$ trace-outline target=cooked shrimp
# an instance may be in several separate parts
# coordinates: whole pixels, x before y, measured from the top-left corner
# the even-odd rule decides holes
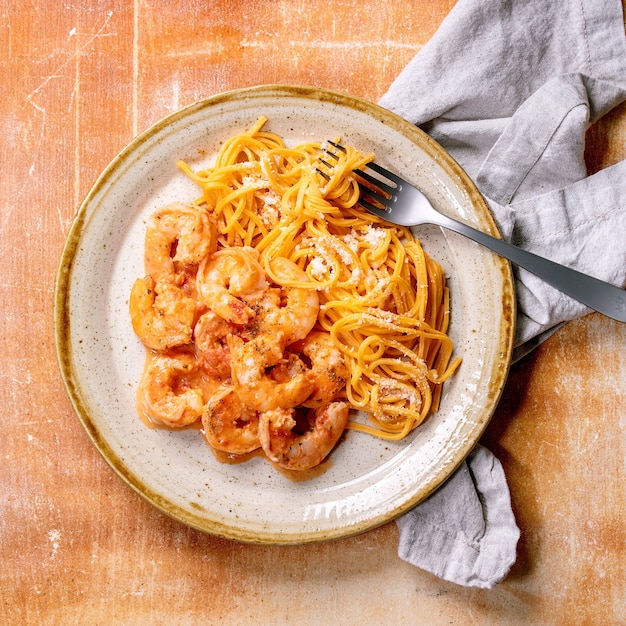
[[[219,387],[221,381],[206,376],[197,366],[193,355],[186,353],[164,355],[154,354],[148,355],[137,393],[137,409],[140,416],[145,423],[152,426],[172,428],[184,428],[201,419],[206,401],[215,389]]]
[[[247,247],[222,248],[205,259],[198,268],[196,285],[200,298],[216,313],[226,320],[239,324],[246,324],[254,315],[254,311],[241,299],[245,296],[255,297],[268,287],[264,271],[256,257],[256,251]]]
[[[156,282],[152,276],[136,279],[131,291],[129,305],[131,321],[134,331],[141,341],[150,349],[161,351],[174,347],[186,345],[191,342],[193,327],[196,315],[196,303],[193,299],[186,296],[181,288],[166,282]]]
[[[228,335],[238,331],[235,326],[210,310],[200,317],[196,323],[193,332],[194,341],[198,363],[206,370],[209,375],[230,376],[230,351],[226,339]]]
[[[348,376],[348,369],[343,354],[333,343],[329,333],[322,331],[312,331],[303,341],[301,345],[301,352],[310,359],[312,372],[315,379],[315,385],[313,393],[302,404],[307,407],[316,408],[335,400],[345,387]]]
[[[204,209],[193,204],[173,203],[155,212],[148,221],[145,239],[145,255],[144,260],[146,273],[153,276],[158,281],[164,280],[180,285],[184,279],[183,272],[186,268],[195,267],[208,255],[217,249],[217,230],[213,217]]]
[[[306,470],[317,466],[323,461],[337,443],[347,425],[349,408],[347,402],[334,402],[314,410],[310,410],[306,417],[305,432],[301,432],[302,428],[295,410],[280,408],[261,413],[259,424],[259,437],[263,450],[269,459],[284,468],[294,470]]]
[[[209,399],[202,416],[202,423],[207,441],[211,446],[217,450],[231,454],[240,455],[249,453],[259,448],[260,444],[258,433],[258,413],[241,402],[234,389],[231,385],[225,385]]]
[[[294,371],[292,377],[281,376],[278,380],[271,375],[271,368],[284,362],[283,349],[285,342],[284,337],[280,332],[273,336],[261,335],[245,343],[241,338],[231,335],[227,338],[231,353],[231,375],[237,394],[246,405],[259,411],[266,411],[280,407],[290,408],[299,405],[314,391],[314,379],[310,370],[305,369]]]
[[[276,257],[269,262],[269,267],[284,295],[284,305],[276,308],[269,308],[260,323],[263,332],[270,333],[282,332],[285,336],[286,346],[306,337],[316,323],[319,312],[319,300],[316,290],[302,287],[289,286],[289,283],[306,282],[310,280],[306,273],[302,270],[292,261],[284,257]]]
[[[302,361],[298,355],[292,352],[285,352],[280,362],[269,370],[268,371],[268,376],[273,380],[277,382],[285,382],[292,379],[297,375],[307,370],[307,365]]]

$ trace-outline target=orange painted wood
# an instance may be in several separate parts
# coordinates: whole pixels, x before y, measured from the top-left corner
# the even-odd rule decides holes
[[[394,523],[353,538],[318,545],[287,547],[252,546],[215,538],[180,525],[153,509],[119,480],[89,442],[66,397],[56,365],[52,310],[55,273],[66,233],[80,203],[101,170],[134,135],[181,106],[225,90],[262,83],[286,82],[327,87],[376,101],[431,36],[453,5],[453,0],[369,2],[313,0],[171,2],[164,0],[96,0],[4,2],[0,14],[0,309],[3,321],[0,341],[0,623],[7,624],[362,624],[604,624],[626,614],[626,327],[595,314],[565,326],[542,347],[513,368],[501,404],[483,440],[503,460],[522,532],[518,561],[509,577],[493,591],[468,590],[442,581],[397,559],[398,534]],[[626,157],[626,106],[607,115],[589,134],[586,158],[592,172]]]

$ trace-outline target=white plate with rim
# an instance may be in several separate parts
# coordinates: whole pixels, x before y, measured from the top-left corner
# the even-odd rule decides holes
[[[425,192],[438,210],[497,236],[497,227],[480,193],[455,161],[436,143],[410,123],[370,102],[317,88],[271,85],[231,91],[196,103],[165,118],[132,141],[103,172],[86,197],[71,226],[60,261],[55,288],[55,337],[59,366],[71,402],[93,444],[122,479],[161,511],[188,525],[219,536],[255,543],[290,544],[326,540],[356,534],[394,519],[427,497],[454,471],[476,444],[493,414],[508,373],[513,339],[515,296],[509,263],[470,240],[432,226],[420,227],[415,231],[428,253],[443,265],[451,292],[450,334],[464,363],[445,385],[440,408],[406,439],[396,444],[349,430],[322,470],[305,481],[290,480],[259,456],[240,464],[219,463],[196,430],[172,432],[145,427],[135,412],[135,392],[144,362],[144,349],[132,331],[128,313],[129,294],[134,280],[143,274],[143,250],[146,219],[156,209],[172,201],[194,200],[201,190],[175,167],[180,158],[196,169],[209,164],[225,139],[251,126],[263,114],[270,120],[264,128],[282,136],[288,145],[337,137],[365,152],[375,152],[377,162],[396,171]]]

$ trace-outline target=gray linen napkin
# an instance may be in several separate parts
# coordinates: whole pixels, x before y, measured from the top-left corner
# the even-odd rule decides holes
[[[621,0],[459,0],[434,36],[411,61],[379,103],[422,128],[450,152],[476,182],[493,211],[504,238],[521,247],[617,285],[626,284],[626,160],[588,177],[584,160],[585,133],[590,125],[626,98],[626,42]],[[399,556],[408,562],[458,584],[489,588],[502,580],[514,562],[519,535],[502,466],[489,450],[479,446],[453,477],[423,503],[397,521],[400,532]],[[589,310],[524,270],[514,267],[518,305],[515,359],[519,358],[547,338],[560,324],[585,314]]]

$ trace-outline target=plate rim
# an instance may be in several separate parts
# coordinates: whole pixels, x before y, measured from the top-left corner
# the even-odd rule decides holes
[[[107,463],[122,480],[149,503],[170,517],[195,529],[221,537],[249,543],[278,545],[311,543],[352,536],[391,521],[415,506],[438,488],[460,466],[479,440],[492,418],[507,380],[513,350],[516,310],[514,279],[510,263],[502,257],[493,256],[502,274],[503,316],[499,331],[499,367],[496,378],[489,381],[491,402],[474,428],[471,440],[466,441],[456,463],[451,463],[431,481],[427,493],[422,490],[394,510],[368,519],[366,523],[345,527],[338,523],[334,529],[317,532],[303,532],[282,536],[272,533],[250,532],[215,520],[199,519],[155,491],[139,476],[128,468],[99,433],[82,399],[79,380],[73,367],[70,332],[70,284],[83,229],[89,216],[91,203],[110,177],[123,167],[124,159],[152,137],[176,121],[203,109],[218,106],[223,103],[248,97],[264,97],[271,95],[282,98],[303,98],[345,106],[368,115],[401,133],[432,157],[436,156],[438,165],[468,194],[471,205],[478,211],[482,229],[497,237],[501,236],[492,212],[473,180],[447,151],[421,129],[387,109],[365,99],[324,88],[277,83],[233,89],[198,100],[163,117],[135,137],[115,155],[92,184],[72,220],[62,248],[54,286],[54,336],[57,361],[65,389],[73,409],[92,443]]]

